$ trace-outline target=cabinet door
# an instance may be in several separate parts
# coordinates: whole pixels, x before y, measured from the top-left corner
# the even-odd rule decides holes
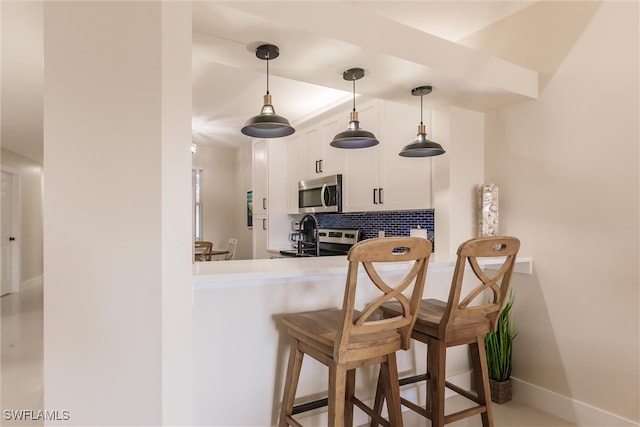
[[[322,137],[320,127],[314,127],[304,131],[304,138],[301,170],[303,178],[311,178],[319,176],[320,172],[320,161],[322,157]]]
[[[361,128],[374,133],[381,143],[372,147],[357,149],[344,149],[345,164],[343,181],[344,193],[344,210],[349,212],[382,210],[380,195],[380,160],[381,146],[386,143],[379,134],[379,110],[377,102],[369,102],[359,110],[359,119]],[[382,200],[384,201],[384,194]]]
[[[303,162],[301,168],[302,173],[301,178],[312,178],[342,173],[342,164],[343,150],[331,147],[330,143],[334,136],[346,128],[346,123],[340,123],[337,117],[334,117],[304,131],[304,151],[302,156]]]
[[[431,197],[432,193],[431,165],[433,161],[428,157],[416,158],[402,157],[398,154],[404,146],[412,142],[417,134],[419,122],[419,108],[415,108],[402,104],[386,101],[383,107],[384,122],[382,126],[380,185],[383,190],[383,202],[379,209],[387,210],[428,209],[432,207]],[[424,121],[427,126],[427,136],[431,137],[430,131],[429,114],[424,114]]]
[[[268,145],[268,183],[269,181],[267,218],[268,220],[268,243],[267,248],[272,249],[280,249],[288,247],[290,243],[288,239],[288,235],[290,231],[290,221],[287,216],[289,199],[288,189],[287,156],[288,141],[281,138],[269,140]]]
[[[267,209],[268,175],[267,167],[268,163],[268,159],[267,140],[259,140],[254,143],[253,148],[253,209],[254,215],[261,214],[265,214]]]
[[[344,151],[345,150],[333,147],[330,144],[336,134],[345,130],[349,121],[341,120],[343,115],[341,114],[323,122],[322,127],[322,137],[320,142],[322,151],[322,154],[320,166],[320,175],[331,175],[343,173],[343,161]]]
[[[268,223],[266,215],[254,215],[253,222],[253,259],[266,259],[270,258],[268,251],[267,253],[268,239]]]

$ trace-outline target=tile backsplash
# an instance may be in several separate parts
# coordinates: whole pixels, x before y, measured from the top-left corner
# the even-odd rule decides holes
[[[418,224],[422,228],[427,229],[429,237],[433,243],[434,225],[434,209],[427,210],[389,211],[351,213],[319,213],[315,215],[321,228],[352,228],[361,230],[361,239],[367,239],[377,237],[380,230],[384,231],[386,237],[410,236],[410,228],[417,228]]]

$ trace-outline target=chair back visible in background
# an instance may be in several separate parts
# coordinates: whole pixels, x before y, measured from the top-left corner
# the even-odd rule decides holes
[[[206,241],[195,241],[194,244],[194,261],[211,261],[211,257],[213,246],[212,242]]]
[[[235,259],[236,247],[237,247],[238,239],[236,238],[230,238],[228,241],[228,249],[229,253],[224,256],[224,260],[231,260]]]

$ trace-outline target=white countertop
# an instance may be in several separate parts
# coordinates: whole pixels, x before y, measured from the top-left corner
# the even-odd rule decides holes
[[[307,280],[314,277],[341,276],[346,276],[348,262],[346,256],[332,256],[328,257],[288,258],[247,260],[196,262],[193,266],[193,289],[198,290],[263,285],[282,283],[282,281],[293,282],[297,280]],[[455,263],[455,258],[444,261],[437,261],[432,257],[429,264],[428,271],[444,272],[453,270]],[[532,274],[532,257],[518,257],[514,271],[517,273]],[[390,263],[379,267],[381,271],[390,271],[407,268],[407,263]],[[500,263],[498,258],[495,262],[485,262],[480,264],[488,268]]]

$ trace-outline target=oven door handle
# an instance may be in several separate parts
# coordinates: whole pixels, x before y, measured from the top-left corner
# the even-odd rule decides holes
[[[325,202],[325,198],[327,190],[327,184],[323,184],[321,191],[321,203],[323,208],[326,208],[327,206]]]

